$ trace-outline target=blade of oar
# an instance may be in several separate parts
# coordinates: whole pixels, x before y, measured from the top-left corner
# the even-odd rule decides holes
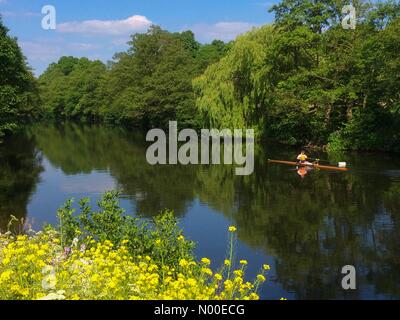
[[[337,163],[333,163],[333,162],[327,160],[323,160],[316,158],[309,158],[309,160],[321,162],[326,163],[332,165],[337,165]]]

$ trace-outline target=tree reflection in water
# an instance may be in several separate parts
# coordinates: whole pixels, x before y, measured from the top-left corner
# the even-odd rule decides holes
[[[54,166],[59,168],[67,175],[90,173],[96,170],[107,171],[115,180],[124,195],[133,201],[140,216],[149,217],[166,208],[175,210],[176,214],[182,217],[191,210],[191,206],[197,199],[225,216],[238,227],[239,240],[256,250],[261,250],[266,254],[274,256],[276,263],[276,280],[289,292],[295,292],[298,299],[329,299],[375,297],[400,298],[400,199],[400,178],[396,169],[400,167],[399,157],[369,154],[317,155],[332,161],[344,159],[353,165],[353,170],[347,173],[312,170],[301,180],[295,168],[267,164],[266,158],[293,159],[298,150],[276,145],[258,146],[256,150],[255,174],[243,177],[236,176],[233,166],[153,166],[146,163],[144,136],[102,126],[85,126],[68,123],[62,126],[39,125],[29,129],[31,139],[25,138],[24,142],[16,140],[10,149],[1,149],[1,218],[4,227],[4,212],[10,211],[26,217],[26,206],[38,181],[41,168],[35,145]],[[358,272],[358,291],[345,293],[340,287],[341,268],[348,264],[355,265]]]
[[[25,134],[21,133],[12,137],[12,139],[5,139],[4,143],[0,144],[0,232],[5,232],[10,219],[10,215],[14,215],[18,219],[27,219],[27,206],[39,180],[39,176],[43,169],[41,162],[42,158],[36,148],[35,143],[33,138],[28,138]]]

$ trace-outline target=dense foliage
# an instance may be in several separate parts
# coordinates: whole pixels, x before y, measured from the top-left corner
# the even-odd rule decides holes
[[[4,26],[0,15],[0,138],[8,131],[14,130],[20,122],[32,116],[35,112],[38,102],[38,94],[35,81],[31,71],[27,65],[24,57],[17,43],[16,39],[11,37],[8,33],[9,30]]]
[[[399,151],[400,102],[398,89],[400,85],[400,62],[398,53],[400,49],[400,3],[392,1],[373,5],[364,1],[354,1],[358,18],[355,30],[344,29],[341,24],[341,9],[348,2],[337,0],[313,1],[284,0],[271,9],[276,18],[274,26],[266,26],[239,37],[230,51],[220,62],[209,67],[205,73],[193,82],[198,97],[197,105],[208,125],[219,127],[255,127],[260,135],[292,144],[325,144],[329,141],[331,149],[379,149]]]
[[[86,118],[91,119],[99,116],[99,111],[101,99],[103,95],[106,80],[105,77],[106,67],[101,61],[91,61],[86,58],[62,57],[57,64],[51,64],[47,70],[40,78],[40,82],[42,86],[41,96],[43,101],[43,108],[46,113],[52,113],[58,118],[68,117],[82,120]]]

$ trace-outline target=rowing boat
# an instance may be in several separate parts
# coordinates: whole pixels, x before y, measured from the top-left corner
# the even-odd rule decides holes
[[[345,168],[333,166],[322,165],[318,163],[300,164],[296,162],[289,161],[275,160],[270,160],[269,158],[268,162],[271,163],[283,164],[290,165],[306,167],[311,167],[323,170],[332,170],[343,171],[347,171],[350,169],[346,168]]]

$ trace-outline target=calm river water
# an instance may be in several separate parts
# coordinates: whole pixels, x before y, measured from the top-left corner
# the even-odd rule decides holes
[[[331,155],[328,160],[350,162],[352,170],[348,172],[312,171],[302,179],[293,166],[269,165],[267,159],[294,159],[298,150],[277,145],[257,145],[256,150],[255,171],[253,175],[245,177],[236,176],[232,166],[150,166],[146,161],[145,154],[147,146],[143,136],[102,126],[86,126],[71,124],[56,126],[46,124],[28,128],[25,132],[13,137],[0,146],[0,229],[5,229],[10,214],[28,219],[37,229],[45,223],[56,223],[56,210],[69,198],[91,197],[93,204],[104,191],[115,189],[122,191],[121,203],[127,212],[145,218],[150,218],[166,208],[174,210],[187,237],[197,242],[196,255],[213,259],[214,266],[222,264],[227,248],[227,229],[231,224],[238,227],[237,257],[249,260],[249,277],[254,276],[264,263],[270,264],[272,269],[261,293],[263,299],[387,299],[400,299],[400,158],[393,155],[371,153]],[[341,268],[346,265],[354,265],[357,270],[357,291],[345,292],[341,286]],[[320,159],[327,159],[329,155],[319,154]]]

